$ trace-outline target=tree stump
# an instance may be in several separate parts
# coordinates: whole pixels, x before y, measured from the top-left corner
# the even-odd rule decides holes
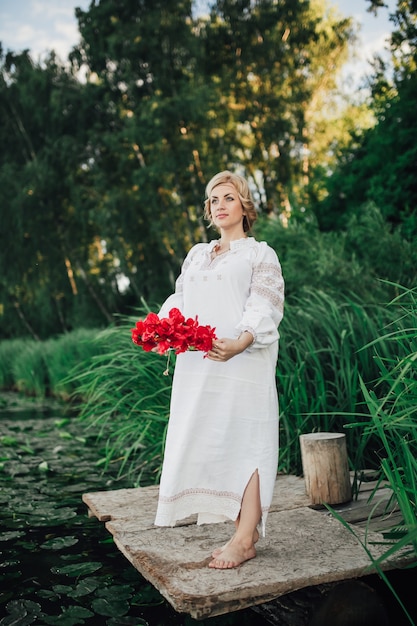
[[[302,462],[306,491],[313,505],[321,505],[325,503],[331,505],[346,503],[352,499],[352,490],[351,486],[346,445],[346,435],[337,433],[320,432],[300,435],[300,443]]]

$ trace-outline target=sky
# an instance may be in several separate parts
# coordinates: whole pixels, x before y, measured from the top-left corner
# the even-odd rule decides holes
[[[71,49],[78,41],[79,37],[75,12],[75,6],[87,11],[91,0],[0,0],[0,40],[4,51],[20,52],[25,49],[29,49],[34,60],[38,61],[53,49],[64,62]],[[376,52],[382,52],[388,35],[391,31],[391,25],[388,18],[390,13],[396,7],[396,0],[385,0],[388,8],[379,10],[376,18],[365,10],[369,4],[364,0],[328,0],[329,3],[336,6],[342,15],[351,16],[361,25],[359,44],[356,51],[359,59],[349,65],[350,70],[358,76],[365,73],[369,68],[368,63]]]

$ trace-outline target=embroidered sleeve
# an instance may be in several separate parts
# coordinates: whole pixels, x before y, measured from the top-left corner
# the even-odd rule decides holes
[[[274,250],[265,244],[261,243],[259,252],[255,261],[253,270],[249,296],[247,301],[242,319],[237,328],[238,333],[248,330],[254,336],[254,340],[249,350],[266,346],[278,340],[279,336],[278,327],[283,317],[284,305],[284,283],[280,263]]]
[[[279,311],[282,317],[283,312],[284,292],[284,284],[281,269],[279,262],[274,263],[260,262],[254,269],[252,278],[251,293],[256,294],[270,302],[270,305]]]

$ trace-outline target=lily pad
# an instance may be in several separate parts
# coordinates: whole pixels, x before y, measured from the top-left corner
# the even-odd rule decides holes
[[[64,536],[62,537],[55,537],[48,540],[39,546],[42,548],[49,550],[61,550],[72,546],[78,543],[78,539],[73,536]]]
[[[128,585],[112,585],[102,589],[97,590],[97,596],[102,597],[109,601],[115,601],[122,600],[130,598],[135,591],[132,586]]]
[[[148,622],[140,617],[114,617],[116,618],[111,617],[111,618],[107,620],[107,626],[149,626],[149,622]]]
[[[42,509],[38,508],[36,513],[30,515],[30,524],[33,526],[44,526],[51,527],[60,525],[64,522],[69,520],[77,516],[77,512],[70,508],[63,508],[54,510],[48,509],[46,504]]]
[[[54,585],[52,588],[54,593],[59,596],[65,596],[69,595],[72,591],[74,587],[67,585]]]
[[[76,577],[85,575],[90,574],[98,570],[102,567],[102,564],[98,562],[88,562],[86,563],[77,563],[65,566],[55,566],[51,568],[51,572],[59,575],[61,574],[69,576],[76,576]]]
[[[78,583],[76,587],[69,595],[72,597],[80,597],[88,595],[94,592],[98,588],[99,588],[101,583],[99,579],[90,577],[84,579]]]
[[[94,616],[94,614],[86,608],[78,606],[70,606],[62,611],[59,615],[49,616],[44,616],[43,620],[46,624],[66,626],[75,626],[80,624],[84,624],[84,620]]]
[[[18,538],[25,535],[26,534],[22,531],[9,531],[11,532],[6,532],[0,533],[0,542],[5,542],[17,539]]]
[[[6,610],[10,614],[1,620],[1,626],[27,626],[36,622],[36,621],[42,612],[39,604],[30,600],[19,599],[10,601],[6,606]]]
[[[105,616],[114,617],[119,617],[125,615],[129,609],[129,605],[127,601],[123,600],[116,600],[113,598],[103,598],[94,599],[92,603],[92,607],[97,614]]]

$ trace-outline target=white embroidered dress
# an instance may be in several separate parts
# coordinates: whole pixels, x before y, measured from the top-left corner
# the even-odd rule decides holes
[[[244,491],[253,473],[259,470],[263,533],[276,479],[278,458],[278,402],[275,377],[279,335],[277,328],[283,316],[284,286],[280,265],[276,253],[267,244],[248,237],[231,242],[230,250],[212,259],[210,255],[217,241],[198,244],[191,249],[184,261],[181,274],[177,280],[175,293],[166,300],[159,313],[163,318],[175,306],[187,317],[198,317],[199,324],[215,326],[217,338],[236,338],[243,330],[249,330],[255,338],[251,346],[225,363],[206,359],[201,351],[183,353],[177,356],[173,380],[170,413],[155,525],[174,526],[176,521],[198,513],[198,524],[237,519]]]

